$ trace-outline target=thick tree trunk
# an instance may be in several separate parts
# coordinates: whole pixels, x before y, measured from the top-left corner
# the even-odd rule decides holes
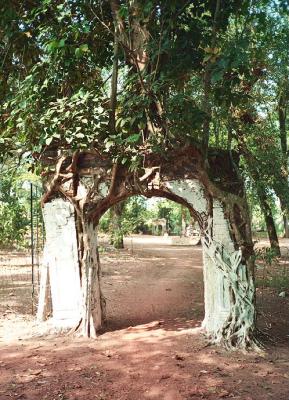
[[[110,229],[111,233],[111,243],[116,249],[120,249],[124,248],[123,235],[123,233],[121,223],[121,218],[124,206],[124,202],[122,202],[112,206],[111,211],[111,215],[110,213],[111,219]]]
[[[288,95],[286,95],[286,89],[284,93],[281,93],[278,104],[278,109],[279,129],[280,141],[283,158],[284,168],[288,173],[288,166],[287,143],[287,129],[286,124]],[[288,209],[284,203],[280,198],[281,204],[281,208],[283,213],[284,231],[284,237],[289,239],[288,213]],[[286,80],[287,86],[288,84]],[[288,186],[288,181],[287,184]],[[286,83],[285,86],[286,87]]]
[[[288,100],[285,92],[281,94],[279,99],[278,106],[278,113],[279,125],[280,141],[282,153],[284,157],[286,165],[287,167],[287,139],[286,124],[287,104]]]
[[[279,198],[281,207],[281,209],[283,217],[284,232],[284,236],[285,238],[289,238],[289,223],[288,218],[286,205],[284,205],[283,200]]]
[[[289,238],[289,222],[287,216],[288,215],[283,215],[284,232],[284,236],[285,238]]]
[[[265,220],[267,230],[270,243],[271,249],[275,251],[276,255],[279,256],[281,255],[278,237],[270,205],[268,203],[266,195],[264,190],[259,186],[258,185],[257,190],[257,191],[261,207]]]
[[[274,220],[272,215],[271,208],[270,211],[267,207],[267,209],[265,212],[265,219],[268,235],[270,243],[271,249],[275,251],[277,256],[281,256],[279,242],[275,226]]]
[[[89,337],[96,337],[96,332],[102,327],[103,314],[102,299],[100,285],[100,264],[97,243],[97,235],[96,230],[92,223],[87,222],[83,222],[83,231],[81,232],[83,244],[81,263],[81,275],[83,303],[82,306],[82,317],[81,326],[83,335]]]

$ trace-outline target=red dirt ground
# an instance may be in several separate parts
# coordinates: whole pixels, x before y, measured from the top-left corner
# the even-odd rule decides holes
[[[44,334],[48,324],[38,327],[31,317],[15,315],[6,311],[0,320],[0,400],[12,399],[41,400],[177,400],[219,399],[262,400],[270,399],[289,400],[289,298],[280,298],[274,289],[257,290],[259,309],[259,325],[272,339],[266,343],[266,351],[262,354],[229,353],[220,348],[208,345],[200,327],[203,314],[202,260],[201,247],[183,247],[165,246],[159,239],[152,243],[146,236],[134,240],[133,249],[129,239],[126,243],[128,250],[101,254],[103,269],[103,287],[107,302],[107,323],[105,332],[95,340],[82,339],[75,336]]]

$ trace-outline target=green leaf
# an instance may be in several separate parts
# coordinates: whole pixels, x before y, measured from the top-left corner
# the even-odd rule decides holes
[[[89,50],[88,45],[87,44],[83,44],[79,47],[81,52],[88,52]]]
[[[48,137],[45,141],[46,145],[50,145],[53,139],[53,137]]]
[[[132,134],[134,135],[130,135],[127,139],[126,137],[126,142],[131,143],[139,142],[138,141],[140,137],[140,134]]]
[[[211,82],[214,83],[221,81],[223,79],[224,71],[222,70],[218,70],[214,72],[213,73],[211,77]]]
[[[111,141],[107,141],[105,144],[106,151],[107,150],[109,150],[114,144],[115,143]]]
[[[121,5],[119,11],[119,16],[123,18],[127,18],[129,14],[127,6],[124,4],[125,5]]]
[[[53,40],[49,42],[46,45],[47,50],[50,52],[52,52],[58,48],[58,42],[57,40]]]
[[[75,51],[75,55],[77,58],[81,57],[82,54],[80,48],[76,48]]]
[[[75,54],[77,58],[81,57],[83,54],[89,51],[88,45],[86,44],[82,44],[81,46],[75,49]]]
[[[65,46],[65,39],[61,39],[58,44],[58,48],[61,48]]]

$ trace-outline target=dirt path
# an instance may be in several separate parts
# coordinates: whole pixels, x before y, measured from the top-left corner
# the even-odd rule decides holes
[[[289,400],[289,354],[288,337],[289,331],[288,298],[282,299],[269,290],[262,294],[262,307],[260,311],[260,323],[267,327],[269,310],[271,326],[267,328],[277,342],[268,346],[266,353],[261,355],[236,353],[230,354],[217,347],[209,347],[201,332],[200,323],[203,317],[202,278],[202,265],[201,248],[168,247],[159,241],[153,244],[144,237],[132,246],[127,241],[128,251],[102,254],[104,292],[107,299],[107,330],[95,340],[86,340],[70,336],[39,336],[40,328],[29,318],[24,316],[16,318],[10,313],[0,320],[0,399],[53,400],[197,400],[205,399],[214,400],[226,398],[245,400]]]
[[[202,250],[201,246],[190,247],[165,245],[160,238],[155,238],[153,243],[151,237],[134,237],[132,249],[130,239],[126,240],[125,244],[129,251],[121,251],[102,257],[103,289],[107,304],[107,329],[122,328],[149,322],[155,320],[189,319],[200,325],[203,318],[203,285],[202,262]]]

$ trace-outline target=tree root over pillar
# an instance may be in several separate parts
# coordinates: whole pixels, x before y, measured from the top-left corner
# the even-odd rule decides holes
[[[255,290],[253,278],[249,273],[246,265],[242,263],[242,254],[241,250],[234,251],[231,255],[227,254],[223,247],[213,240],[211,232],[211,223],[209,222],[208,226],[204,233],[203,240],[202,240],[205,251],[212,260],[215,266],[221,271],[229,286],[230,301],[229,308],[229,314],[220,328],[215,332],[210,333],[212,342],[224,345],[228,350],[241,349],[245,350],[250,349],[258,351],[261,347],[255,336]]]
[[[82,308],[81,312],[82,316],[80,323],[76,331],[82,333],[80,334],[86,337],[91,337],[95,338],[97,335],[97,331],[102,327],[102,323],[105,315],[105,306],[103,297],[101,292],[100,281],[100,265],[97,242],[97,233],[93,224],[82,221],[83,223],[81,238],[82,243],[81,248],[82,248],[81,269],[82,293]]]

